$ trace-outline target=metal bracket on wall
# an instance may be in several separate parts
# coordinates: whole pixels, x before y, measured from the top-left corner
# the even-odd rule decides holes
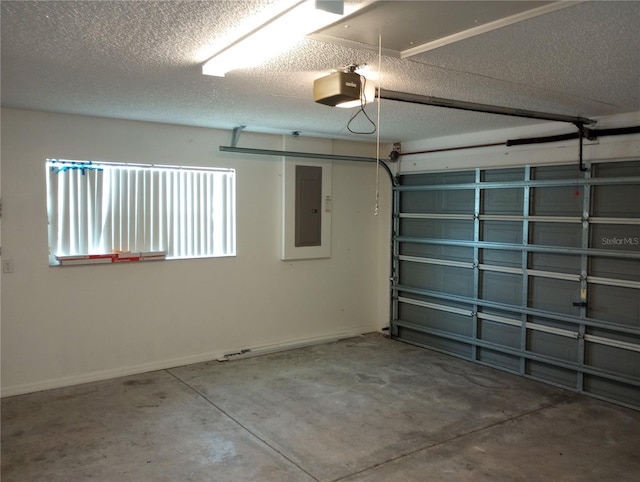
[[[393,146],[392,150],[389,155],[389,160],[393,162],[397,161],[399,159],[401,151],[401,142],[397,142],[393,144]]]
[[[233,127],[231,146],[236,147],[241,133],[246,127],[246,125],[241,125],[234,128]]]
[[[583,123],[576,122],[575,124],[578,129],[579,149],[579,168],[581,172],[588,172],[589,168],[584,165],[583,160],[583,143],[585,135],[585,127]]]

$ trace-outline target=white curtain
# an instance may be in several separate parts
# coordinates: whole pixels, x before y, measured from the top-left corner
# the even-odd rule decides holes
[[[202,257],[235,255],[235,170],[202,170],[150,167],[146,168],[118,165],[92,164],[91,169],[83,168],[84,164],[74,164],[49,161],[47,165],[47,180],[50,252],[54,255],[104,254],[116,251],[133,252],[166,251],[168,257]]]

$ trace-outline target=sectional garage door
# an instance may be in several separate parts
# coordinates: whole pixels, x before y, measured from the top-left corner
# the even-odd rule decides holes
[[[576,165],[486,170],[480,169],[458,172],[402,174],[394,191],[392,337],[635,408],[640,408],[640,161],[586,164],[589,170],[582,173]]]

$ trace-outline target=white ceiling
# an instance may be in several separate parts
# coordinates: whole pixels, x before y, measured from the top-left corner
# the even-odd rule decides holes
[[[352,17],[307,39],[261,66],[230,72],[224,78],[201,76],[201,64],[254,17],[279,5],[280,0],[227,1],[1,1],[1,74],[2,106],[29,109],[229,129],[245,124],[248,131],[275,133],[299,131],[302,135],[373,140],[377,136],[349,134],[347,123],[356,110],[334,108],[312,102],[313,80],[348,64],[365,64],[375,72],[380,68],[383,89],[576,116],[594,117],[640,111],[640,1],[548,2],[485,2],[481,1],[397,2],[346,1],[346,8],[361,8]],[[382,141],[404,141],[531,124],[539,121],[422,106],[383,100],[380,106],[380,136]],[[494,29],[482,27],[484,23],[515,15],[520,21]],[[360,116],[352,126],[357,130],[369,128]],[[377,120],[377,105],[367,106],[368,115]],[[381,37],[384,54],[379,65],[377,43]]]

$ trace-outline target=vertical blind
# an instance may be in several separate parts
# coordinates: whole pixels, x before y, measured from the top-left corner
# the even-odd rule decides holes
[[[57,256],[112,253],[116,251],[133,252],[166,251],[169,258],[235,256],[235,169],[198,169],[161,166],[148,166],[47,160],[47,188],[50,254]]]

